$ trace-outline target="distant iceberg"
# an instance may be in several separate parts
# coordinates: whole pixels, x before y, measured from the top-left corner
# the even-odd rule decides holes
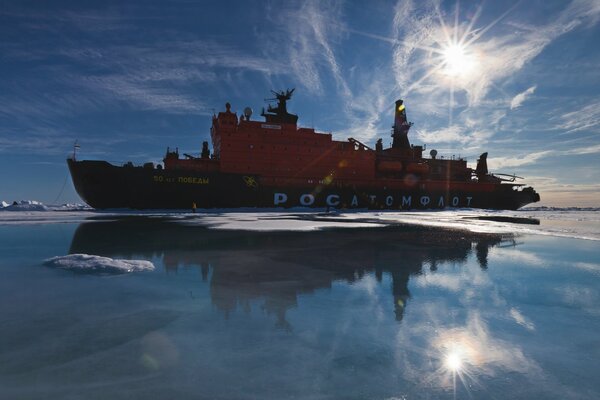
[[[78,272],[89,273],[98,273],[117,274],[144,271],[150,271],[156,269],[152,262],[144,260],[136,260],[114,259],[97,255],[79,254],[69,254],[71,255],[53,257],[44,261],[44,265]]]
[[[22,200],[11,204],[5,203],[7,202],[2,201],[2,207],[0,210],[7,211],[46,211],[49,209],[42,203],[37,201],[31,200]]]
[[[4,201],[0,201],[0,211],[81,211],[92,210],[89,206],[77,203],[67,203],[60,205],[46,205],[41,202],[33,200],[22,200],[18,202],[8,203]]]
[[[66,204],[59,205],[47,206],[50,210],[57,211],[82,211],[93,210],[92,208],[87,205],[78,203],[64,203]]]

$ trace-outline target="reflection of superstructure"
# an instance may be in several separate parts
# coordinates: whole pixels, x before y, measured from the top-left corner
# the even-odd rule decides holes
[[[285,312],[296,305],[298,295],[329,287],[337,280],[353,282],[371,273],[380,283],[386,274],[391,278],[396,318],[401,321],[409,296],[409,276],[422,273],[424,265],[435,271],[439,263],[448,262],[464,263],[473,251],[482,269],[487,267],[487,250],[505,239],[498,235],[478,235],[462,232],[433,230],[419,227],[394,227],[374,229],[346,229],[305,232],[245,232],[210,230],[203,227],[186,225],[166,220],[152,220],[141,218],[125,218],[116,221],[86,223],[79,226],[73,238],[70,252],[94,254],[113,257],[142,257],[162,256],[167,270],[176,272],[179,266],[199,265],[204,280],[209,280],[212,302],[220,310],[227,314],[239,307],[249,309],[252,301],[264,298],[264,310],[276,316],[279,325],[286,326]]]
[[[227,103],[224,110],[213,115],[211,129],[212,155],[207,141],[203,143],[199,157],[168,148],[162,164],[149,163],[136,167],[130,162],[122,166],[112,165],[105,161],[78,161],[73,158],[68,161],[74,185],[81,198],[94,208],[171,208],[298,207],[417,209],[457,207],[516,209],[540,199],[534,189],[514,182],[519,177],[488,173],[486,152],[481,155],[475,169],[468,167],[466,160],[459,157],[444,158],[431,149],[430,157],[424,156],[425,146],[410,144],[409,133],[412,123],[408,121],[404,101],[399,99],[395,104],[391,146],[384,148],[383,140],[379,138],[373,149],[353,138],[344,141],[334,140],[332,133],[323,133],[298,125],[298,116],[288,112],[287,106],[294,89],[274,93],[277,103],[261,113],[265,121],[251,120],[252,111],[248,106],[240,116]]]

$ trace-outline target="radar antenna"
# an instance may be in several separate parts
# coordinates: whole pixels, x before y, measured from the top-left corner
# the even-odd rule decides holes
[[[275,96],[275,98],[265,99],[265,101],[277,101],[277,106],[268,105],[266,114],[263,110],[262,116],[266,117],[267,122],[271,122],[288,123],[296,124],[298,116],[287,112],[287,101],[291,99],[292,95],[295,90],[295,88],[292,89],[288,89],[284,92],[283,90],[279,92],[272,90],[271,91]]]

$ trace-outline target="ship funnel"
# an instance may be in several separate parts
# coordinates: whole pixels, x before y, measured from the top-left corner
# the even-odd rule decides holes
[[[475,171],[478,178],[482,179],[488,174],[487,159],[488,153],[486,152],[482,154],[481,155],[477,162],[476,171]]]
[[[402,100],[397,100],[395,104],[395,117],[392,136],[393,138],[392,148],[397,148],[410,149],[410,143],[408,139],[408,132],[413,123],[408,122],[407,120],[405,107]]]

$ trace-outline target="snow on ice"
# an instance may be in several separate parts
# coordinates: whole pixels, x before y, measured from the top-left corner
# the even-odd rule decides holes
[[[78,272],[95,273],[101,273],[116,274],[152,270],[156,269],[152,262],[144,260],[136,260],[114,259],[97,255],[79,254],[69,254],[71,255],[53,257],[44,261],[44,265]]]

